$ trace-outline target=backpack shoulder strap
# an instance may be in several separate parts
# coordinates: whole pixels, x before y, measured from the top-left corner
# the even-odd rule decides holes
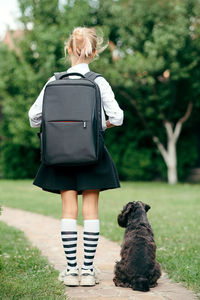
[[[90,71],[85,74],[84,75],[85,77],[93,81],[96,80],[94,79],[100,76],[103,76],[101,74],[94,72]]]
[[[90,71],[85,74],[84,75],[85,77],[93,81],[96,80],[94,79],[100,76],[103,76],[101,74],[94,72]],[[69,73],[65,71],[63,72],[55,72],[54,75],[57,81],[58,80],[59,80],[61,76],[66,75],[64,74],[68,74]]]

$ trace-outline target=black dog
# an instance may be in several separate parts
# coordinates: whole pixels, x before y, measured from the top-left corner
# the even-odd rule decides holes
[[[156,287],[158,278],[161,276],[161,268],[159,263],[155,261],[156,251],[156,246],[152,229],[147,218],[146,213],[150,208],[150,206],[140,201],[135,202],[130,202],[125,205],[122,211],[118,216],[118,224],[122,227],[126,227],[120,255],[121,255],[121,260],[116,263],[114,270],[115,277],[113,279],[116,286],[127,287],[140,291],[149,291],[149,287]]]

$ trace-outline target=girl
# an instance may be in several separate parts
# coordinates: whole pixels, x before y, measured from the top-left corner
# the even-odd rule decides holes
[[[59,277],[66,285],[73,286],[79,285],[79,274],[80,276],[80,285],[85,286],[91,286],[99,282],[96,270],[93,263],[99,236],[100,226],[98,215],[98,206],[99,192],[105,190],[121,187],[120,186],[117,170],[109,152],[105,146],[102,158],[97,164],[88,166],[63,167],[59,166],[48,166],[42,163],[41,164],[34,180],[33,184],[41,188],[45,191],[61,194],[62,204],[61,235],[67,262],[66,269],[61,273]],[[107,46],[100,47],[104,39],[97,36],[96,28],[89,28],[84,26],[75,28],[69,38],[64,49],[66,58],[68,53],[72,65],[66,72],[77,72],[83,74],[90,72],[89,63],[97,57]],[[111,87],[104,77],[99,76],[95,80],[100,89],[102,104],[102,123],[103,131],[104,129],[122,125],[123,121],[123,112],[118,105]],[[84,260],[81,268],[78,268],[76,258],[77,234],[78,198],[78,194],[82,194],[82,213],[84,221],[84,229],[83,233],[84,245]],[[31,127],[38,127],[41,125],[43,96],[45,87],[48,82],[55,80],[53,75],[44,86],[35,102],[31,107],[28,113]],[[71,75],[70,78],[80,78],[80,76],[75,75]],[[104,109],[108,119],[105,119]]]

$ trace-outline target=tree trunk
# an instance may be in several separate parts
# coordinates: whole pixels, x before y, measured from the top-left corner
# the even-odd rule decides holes
[[[168,172],[168,183],[171,184],[176,184],[178,180],[177,175],[177,164],[176,147],[176,141],[175,143],[174,139],[169,139],[168,142],[168,160],[167,164]]]
[[[154,137],[153,140],[156,143],[159,150],[166,164],[168,171],[168,183],[171,184],[176,184],[178,180],[177,173],[177,165],[176,148],[176,144],[178,136],[174,134],[178,132],[176,131],[173,132],[172,123],[165,121],[164,125],[167,133],[167,149],[165,149],[164,145],[161,143],[157,137]],[[181,130],[181,126],[179,129],[179,134]]]
[[[176,124],[176,125],[173,131],[173,126],[171,122],[164,120],[164,126],[166,130],[167,136],[167,151],[165,148],[163,144],[159,141],[158,137],[154,136],[153,140],[156,144],[159,150],[162,155],[168,169],[168,183],[171,184],[175,184],[178,182],[177,169],[177,161],[176,148],[176,144],[181,132],[183,123],[190,117],[193,105],[192,102],[189,102],[185,115],[181,118],[179,120]]]
[[[176,184],[178,180],[177,175],[177,167],[175,166],[169,166],[168,169],[168,183],[171,184]]]
[[[146,129],[147,129],[153,140],[157,146],[165,162],[168,170],[168,183],[171,184],[175,184],[178,182],[177,167],[177,163],[176,144],[181,132],[183,123],[187,121],[190,116],[192,111],[193,103],[190,101],[186,110],[185,115],[181,118],[179,119],[174,128],[172,123],[164,118],[163,119],[163,123],[166,131],[167,137],[167,150],[164,146],[160,141],[158,137],[154,135],[150,128],[149,128],[148,124],[142,114],[138,108],[137,103],[137,101],[133,99],[132,98],[127,92],[123,91],[120,90],[120,92],[133,106],[136,110]]]

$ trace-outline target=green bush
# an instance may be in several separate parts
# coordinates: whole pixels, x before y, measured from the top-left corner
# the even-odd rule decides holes
[[[3,141],[2,145],[1,158],[1,165],[2,177],[6,179],[16,179],[33,178],[36,174],[37,170],[39,166],[40,157],[40,153],[39,149],[35,149],[31,147],[26,147],[21,145],[15,144],[11,144],[8,142]]]
[[[137,149],[134,144],[130,144],[127,148],[123,156],[122,163],[122,168],[121,168],[124,179],[125,178],[128,180],[148,180],[152,179],[151,164],[152,151],[148,149]]]

